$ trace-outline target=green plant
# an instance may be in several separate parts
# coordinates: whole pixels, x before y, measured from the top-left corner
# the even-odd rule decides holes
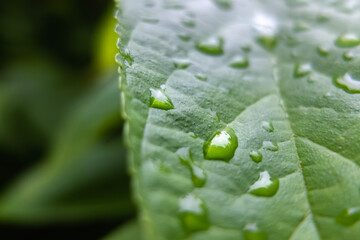
[[[360,106],[359,35],[359,4],[355,1],[258,0],[254,1],[236,0],[169,1],[139,1],[126,0],[118,2],[119,7],[117,31],[120,37],[119,45],[120,53],[116,58],[120,65],[123,107],[136,198],[140,209],[144,239],[281,239],[357,239],[360,235],[360,134],[359,121]]]

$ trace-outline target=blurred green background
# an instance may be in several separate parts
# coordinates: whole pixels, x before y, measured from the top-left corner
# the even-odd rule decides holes
[[[0,197],[0,239],[100,239],[118,227],[128,223],[136,216],[130,193],[130,185],[126,165],[126,151],[123,145],[122,134],[122,120],[120,116],[120,102],[116,65],[114,61],[116,37],[115,33],[114,4],[111,0],[14,0],[0,2]]]

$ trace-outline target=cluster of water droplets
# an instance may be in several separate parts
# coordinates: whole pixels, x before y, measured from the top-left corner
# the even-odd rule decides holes
[[[201,231],[207,230],[210,226],[207,209],[204,201],[193,194],[189,194],[179,200],[179,218],[186,235]],[[227,125],[223,130],[215,132],[203,145],[203,152],[205,160],[219,160],[228,162],[233,158],[238,147],[238,139],[234,130]],[[263,48],[269,51],[273,50],[277,45],[279,38],[279,27],[277,21],[272,17],[263,13],[258,13],[253,17],[252,22],[253,29],[255,30],[256,40]],[[272,197],[278,192],[280,185],[279,179],[272,177],[269,172],[265,170],[260,172],[257,180],[248,188],[248,193],[257,197]],[[178,149],[176,153],[181,163],[189,169],[194,187],[200,188],[205,186],[207,179],[207,175],[204,169],[203,169],[193,161],[189,146]],[[195,41],[194,47],[200,52],[207,55],[215,57],[224,54],[225,38],[216,35]],[[161,89],[150,88],[150,107],[166,110],[174,109],[174,105],[169,96],[165,93],[165,89]],[[334,79],[335,85],[351,93],[360,93],[360,81],[348,73]],[[344,226],[350,226],[360,220],[360,208],[350,208],[341,212],[336,219],[336,222]],[[249,155],[250,159],[257,164],[263,162],[263,150],[275,152],[279,149],[277,144],[271,141],[264,140],[260,149],[250,150]],[[360,45],[360,39],[357,35],[351,34],[344,34],[335,39],[334,45],[340,48],[349,49]],[[246,68],[251,64],[247,54],[252,48],[243,48],[244,54],[236,55],[229,61],[229,66],[236,69],[241,69]],[[248,240],[253,239],[267,239],[267,235],[258,228],[257,224],[248,224],[243,230],[244,238]],[[294,78],[302,78],[311,74],[313,67],[310,62],[294,64]],[[172,59],[175,69],[187,69],[192,63],[187,57],[174,57]],[[196,21],[194,15],[188,14],[181,19],[181,24],[187,28],[196,28]],[[331,50],[330,45],[319,45],[316,49],[317,53],[322,57],[326,57],[330,54]],[[231,9],[231,1],[227,0],[213,0],[217,5],[224,10]],[[274,132],[274,128],[271,122],[263,121],[260,126],[266,131],[270,133]],[[127,65],[131,66],[133,61],[128,50],[126,50],[121,54]],[[346,50],[343,54],[344,61],[352,61],[356,56],[354,52]],[[181,40],[187,42],[193,39],[189,33],[182,33],[177,35]],[[309,28],[303,23],[299,22],[294,28],[298,32],[305,31]],[[208,77],[203,72],[199,72],[193,75],[199,80],[206,81]],[[157,21],[147,19],[143,19],[144,22],[157,23]],[[194,138],[198,137],[194,132],[187,133]],[[318,21],[322,21],[326,18],[320,16]]]

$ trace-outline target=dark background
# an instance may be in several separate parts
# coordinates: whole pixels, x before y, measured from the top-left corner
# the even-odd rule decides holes
[[[118,164],[113,161],[124,161],[126,153],[121,145],[122,122],[120,115],[120,102],[117,90],[107,95],[102,101],[114,107],[107,112],[113,116],[110,124],[107,117],[97,113],[101,107],[94,107],[93,100],[105,85],[110,84],[117,86],[117,75],[114,60],[116,36],[114,32],[114,3],[110,0],[13,0],[0,2],[0,177],[0,239],[99,239],[133,217],[134,211],[131,203],[122,207],[127,211],[113,210],[113,214],[95,213],[88,217],[72,215],[59,217],[54,214],[48,217],[41,217],[41,207],[45,205],[49,209],[78,201],[82,204],[92,199],[99,199],[96,204],[102,204],[105,199],[109,202],[131,201],[129,191],[129,180],[124,163]],[[37,193],[30,197],[19,191],[14,198],[20,209],[16,216],[4,217],[1,209],[8,203],[1,201],[15,187],[17,182],[26,182],[32,187],[32,182],[25,179],[27,174],[53,160],[62,151],[54,151],[61,140],[63,133],[74,120],[79,114],[78,121],[89,125],[93,120],[95,128],[101,129],[101,133],[97,134],[93,143],[86,145],[81,152],[82,164],[96,167],[107,161],[101,151],[109,153],[109,163],[114,164],[110,173],[105,170],[96,176],[89,170],[80,187],[72,189],[63,188],[57,192],[56,187],[53,194],[45,200]],[[36,212],[22,216],[21,208],[30,209],[34,206],[39,209],[39,217]],[[81,147],[80,141],[90,138],[85,136],[75,141]],[[86,108],[90,108],[82,117],[80,111]],[[58,185],[49,183],[52,189]],[[83,168],[78,175],[85,173]],[[74,160],[69,161],[79,161],[75,155]],[[112,194],[118,190],[120,194]],[[70,182],[69,186],[77,185]],[[119,148],[115,146],[120,141]],[[96,145],[100,150],[98,155]],[[68,173],[62,173],[65,178]],[[86,116],[89,112],[94,114]]]

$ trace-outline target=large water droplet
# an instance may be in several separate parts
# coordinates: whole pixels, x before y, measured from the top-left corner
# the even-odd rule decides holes
[[[175,67],[179,69],[186,69],[191,63],[191,61],[187,59],[183,58],[174,58],[172,59]]]
[[[336,218],[336,223],[348,227],[353,225],[360,220],[360,207],[354,207],[356,208],[351,208],[343,210]]]
[[[217,132],[211,137],[209,141],[205,142],[203,147],[205,159],[214,160],[220,160],[229,161],[234,155],[235,151],[238,146],[238,140],[234,130],[229,127],[226,127],[225,129],[219,132]]]
[[[275,144],[270,141],[263,141],[263,143],[262,147],[267,150],[273,151],[275,151],[273,152],[278,151],[278,148],[276,144]]]
[[[338,77],[334,79],[335,84],[339,87],[350,93],[360,93],[360,81],[353,78],[350,74],[346,73],[343,77]]]
[[[210,225],[208,218],[207,210],[204,201],[191,194],[190,194],[180,200],[179,203],[180,208],[179,211],[179,218],[181,222],[184,231],[187,236],[199,231],[203,231],[209,229]]]
[[[262,173],[261,171],[259,178],[254,184],[250,186],[249,190],[250,194],[257,196],[264,197],[270,197],[275,195],[279,188],[279,180],[277,179],[272,178],[267,171],[263,171]]]
[[[259,14],[256,14],[252,21],[253,21],[253,26],[257,32],[258,33],[257,42],[262,46],[268,50],[271,50],[276,46],[277,42],[277,35],[278,27],[277,23],[274,18],[262,13],[257,13]]]
[[[192,181],[195,187],[202,187],[204,186],[206,182],[207,176],[204,170],[198,166],[193,162],[190,150],[188,147],[186,147],[178,149],[176,153],[182,164],[183,164],[189,168],[191,173]]]
[[[235,57],[234,57],[230,63],[230,66],[234,68],[247,68],[249,66],[249,62],[248,58],[247,58],[243,56],[237,56]]]
[[[219,55],[223,54],[223,48],[224,42],[223,38],[219,37],[211,37],[211,38],[201,41],[197,42],[195,45],[198,50],[204,53],[212,55]]]
[[[354,47],[360,45],[360,41],[359,37],[354,34],[345,34],[338,37],[335,42],[336,46],[344,48],[349,48]]]
[[[268,239],[267,234],[259,230],[256,224],[249,224],[244,227],[243,235],[245,240],[266,240]]]
[[[174,109],[174,106],[171,100],[165,93],[163,90],[150,88],[150,107],[155,108],[166,110]]]
[[[262,121],[261,125],[263,129],[264,129],[269,132],[273,132],[274,130],[274,128],[271,122],[263,121]]]
[[[312,69],[312,65],[309,63],[306,63],[302,64],[297,64],[295,67],[294,72],[294,76],[297,78],[303,77],[309,75],[311,73]]]
[[[257,163],[261,162],[262,161],[262,157],[263,157],[261,153],[258,151],[254,150],[250,152],[250,156],[253,161]]]

